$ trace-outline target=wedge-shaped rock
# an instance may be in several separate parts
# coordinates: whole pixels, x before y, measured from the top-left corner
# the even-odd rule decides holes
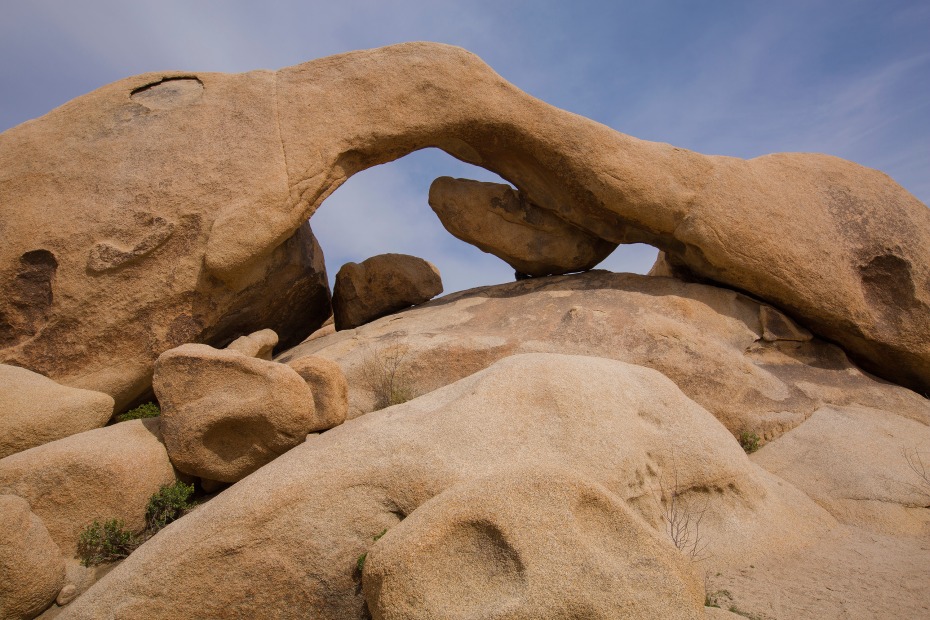
[[[30,511],[29,503],[20,497],[9,495],[0,495],[0,575],[0,617],[12,620],[30,620],[40,614],[55,600],[65,581],[65,564],[58,546],[51,538],[41,519]]]
[[[439,270],[429,262],[414,256],[399,254],[383,254],[368,258],[360,263],[348,263],[342,266],[336,276],[333,292],[333,311],[336,330],[351,329],[386,315],[427,301],[443,291]]]
[[[0,364],[0,458],[71,435],[103,426],[113,415],[114,399],[107,394],[63,386],[46,377],[22,368]]]
[[[691,559],[677,550],[663,533],[651,528],[621,499],[598,484],[592,484],[566,470],[523,470],[516,468],[453,487],[427,502],[383,536],[366,556],[363,566],[363,589],[373,617],[379,620],[426,620],[440,617],[470,619],[502,617],[525,619],[656,620],[701,620],[704,616],[704,585]]]
[[[591,269],[613,251],[617,246],[566,222],[552,212],[530,203],[524,195],[507,185],[446,177],[440,177],[432,182],[429,192],[429,204],[447,230],[456,237],[500,258],[509,264],[519,273],[534,276],[566,273]]]
[[[0,459],[0,493],[17,495],[27,500],[33,512],[42,519],[52,538],[68,557],[73,557],[80,532],[94,520],[121,519],[129,530],[141,531],[145,525],[145,509],[151,496],[163,485],[173,483],[176,478],[161,437],[158,418],[124,422],[107,427],[81,433]]]
[[[730,433],[706,411],[685,397],[669,380],[653,370],[604,359],[546,354],[512,356],[473,376],[406,403],[354,419],[291,450],[153,537],[75,602],[61,618],[174,618],[286,616],[298,609],[302,615],[335,620],[362,619],[365,612],[358,558],[377,544],[372,539],[453,486],[490,477],[507,478],[512,471],[561,469],[569,463],[582,488],[603,487],[603,495],[625,503],[656,532],[664,532],[663,507],[672,495],[703,513],[702,531],[712,554],[705,567],[744,561],[807,544],[836,522],[802,493],[751,463]],[[591,568],[568,564],[550,588],[583,581]],[[643,562],[666,562],[667,546],[656,544],[658,555]],[[556,530],[538,534],[556,540],[577,534]],[[494,550],[480,545],[475,551],[494,561]],[[456,606],[442,617],[469,617]],[[487,606],[506,604],[505,599],[488,600]],[[454,584],[435,582],[435,588],[455,588]],[[436,574],[459,580],[457,572]],[[656,584],[644,578],[644,589]]]
[[[188,344],[166,352],[157,359],[153,385],[162,409],[162,426],[169,455],[177,470],[213,481],[236,482],[305,440],[307,433],[331,427],[330,420],[317,417],[312,390],[297,372],[286,365],[251,357],[232,349],[220,350],[204,345]]]

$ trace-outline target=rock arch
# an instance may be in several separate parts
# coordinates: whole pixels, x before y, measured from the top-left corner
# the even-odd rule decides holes
[[[182,316],[192,326],[231,320],[260,295],[258,287],[282,266],[283,248],[331,192],[356,172],[430,146],[493,171],[514,185],[530,202],[609,243],[649,243],[697,277],[745,291],[781,309],[818,334],[840,343],[871,371],[924,392],[930,386],[930,211],[884,174],[823,154],[776,154],[750,160],[702,155],[669,145],[642,141],[535,99],[504,80],[476,56],[459,48],[433,43],[410,43],[320,59],[285,69],[238,74],[162,73],[141,75],[106,86],[0,136],[0,229],[9,242],[0,249],[0,271],[9,278],[20,255],[35,248],[48,248],[57,256],[56,297],[47,325],[26,343],[0,351],[0,359],[43,370],[43,364],[74,383],[125,395],[137,390],[167,341],[165,331]],[[118,269],[87,272],[88,252],[102,244],[133,249],[146,234],[124,214],[141,213],[175,222],[174,232],[160,245]],[[885,256],[883,264],[906,265],[914,294],[902,308],[894,296],[876,293],[876,278],[862,278],[863,257]],[[207,340],[231,334],[192,327],[186,337]],[[135,367],[133,380],[107,378],[116,365]],[[157,105],[134,98],[168,84]],[[73,229],[60,229],[75,211],[83,215]],[[116,286],[119,303],[105,303]]]

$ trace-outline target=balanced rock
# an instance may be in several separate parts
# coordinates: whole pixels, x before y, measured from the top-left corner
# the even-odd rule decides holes
[[[185,473],[219,482],[236,482],[305,440],[307,433],[328,428],[328,419],[317,418],[312,390],[297,372],[286,365],[247,356],[235,350],[218,350],[206,345],[188,344],[163,353],[156,362],[153,385],[162,409],[162,427],[168,452],[175,467]]]
[[[439,270],[429,262],[414,256],[388,253],[371,257],[359,263],[350,262],[342,266],[337,274],[333,290],[333,311],[336,330],[352,329],[378,318],[427,301],[443,291]]]
[[[702,513],[701,538],[709,543],[708,570],[804,546],[835,525],[835,521],[809,498],[752,463],[727,430],[658,372],[612,360],[549,354],[511,356],[467,378],[406,403],[352,420],[299,445],[153,537],[70,606],[62,618],[274,617],[291,615],[296,608],[305,616],[343,620],[364,618],[364,597],[377,602],[379,593],[359,586],[357,568],[360,556],[378,545],[372,538],[426,509],[423,523],[430,524],[430,500],[460,485],[482,480],[513,481],[512,471],[549,471],[571,465],[574,484],[561,497],[593,497],[597,501],[574,507],[591,535],[624,523],[634,529],[599,544],[612,558],[603,568],[566,562],[564,572],[553,566],[533,573],[533,591],[576,600],[566,589],[589,593],[588,578],[612,576],[627,556],[615,547],[623,540],[650,554],[623,579],[626,584],[643,583],[642,600],[651,601],[650,586],[666,593],[677,586],[691,610],[694,583],[654,537],[664,535],[663,507],[672,497]],[[494,537],[478,535],[455,550],[460,557],[475,542],[469,570],[486,570],[507,580],[492,563],[510,563],[515,557],[497,556]],[[447,581],[473,577],[446,568],[418,595],[438,600],[457,586]],[[559,528],[539,535],[538,548],[557,549],[586,534]],[[515,506],[503,516],[509,530],[525,518],[530,525],[550,518]],[[539,493],[523,492],[521,502],[552,493],[554,503],[566,509],[554,487],[541,485]],[[472,515],[484,510],[474,492],[488,482],[459,488],[462,494],[475,500]],[[673,570],[664,580],[656,582],[656,564]],[[491,492],[487,510],[504,500]],[[571,522],[564,511],[547,522]],[[488,606],[507,604],[507,600],[486,600]],[[654,531],[648,537],[636,518]],[[621,514],[625,502],[635,515]],[[462,617],[452,609],[442,617]],[[526,560],[535,572],[538,559]]]
[[[107,394],[64,386],[37,373],[18,367],[0,364],[0,458],[71,435],[103,426],[113,414],[114,400]]]
[[[94,520],[121,519],[129,530],[140,531],[145,527],[145,509],[151,496],[164,485],[173,483],[176,478],[163,443],[157,418],[124,422],[103,428],[84,432],[0,459],[0,493],[17,495],[28,501],[33,512],[42,519],[52,538],[69,558],[74,554],[80,532]]]
[[[324,430],[341,424],[346,420],[348,413],[348,382],[341,368],[337,363],[325,358],[314,356],[306,356],[286,364],[297,372],[309,386],[313,395],[316,416],[321,426],[315,430]]]
[[[65,565],[59,547],[51,538],[41,519],[31,512],[29,503],[20,497],[2,494],[0,498],[0,586],[0,618],[15,620],[31,620],[52,604],[64,584],[65,576]]]
[[[504,260],[518,272],[532,276],[540,276],[588,270],[592,268],[612,252],[617,246],[563,220],[556,214],[529,202],[525,196],[507,185],[446,177],[440,177],[432,182],[429,192],[429,204],[447,230],[456,237]]]
[[[273,349],[278,344],[278,336],[272,329],[264,329],[248,335],[239,337],[227,346],[227,349],[237,351],[247,356],[261,359],[271,361]]]
[[[376,542],[363,563],[363,589],[373,617],[382,620],[424,620],[443,617],[567,620],[582,618],[593,620],[637,619],[702,620],[704,605],[704,585],[691,559],[678,551],[663,533],[648,526],[625,502],[602,486],[591,483],[565,470],[522,470],[517,468],[454,486],[425,503]]]

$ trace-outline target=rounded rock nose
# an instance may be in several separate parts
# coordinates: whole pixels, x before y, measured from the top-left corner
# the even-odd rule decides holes
[[[495,617],[547,619],[584,617],[592,619],[637,618],[703,618],[703,588],[689,561],[632,513],[623,501],[611,495],[607,490],[563,470],[537,471],[515,469],[455,486],[424,504],[377,542],[368,554],[363,571],[363,592],[374,617],[385,620],[444,617],[459,620]]]

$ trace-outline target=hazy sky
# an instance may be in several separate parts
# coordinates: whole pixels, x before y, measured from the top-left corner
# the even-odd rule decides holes
[[[277,68],[336,53],[413,40],[431,40],[460,45],[478,54],[505,78],[536,97],[635,136],[699,151],[747,158],[780,151],[825,152],[883,170],[925,203],[930,203],[930,3],[926,1],[654,0],[586,2],[348,1],[78,1],[0,0],[0,131],[43,114],[70,99],[117,79],[145,71],[174,70],[239,72],[260,68]],[[312,220],[332,277],[341,264],[384,252],[410,253],[438,264],[448,291],[513,279],[508,265],[450,237],[425,202],[430,181],[442,175],[496,178],[433,149],[355,175],[327,201]],[[612,270],[641,272],[649,268],[656,252],[638,245],[615,253],[603,265]]]

